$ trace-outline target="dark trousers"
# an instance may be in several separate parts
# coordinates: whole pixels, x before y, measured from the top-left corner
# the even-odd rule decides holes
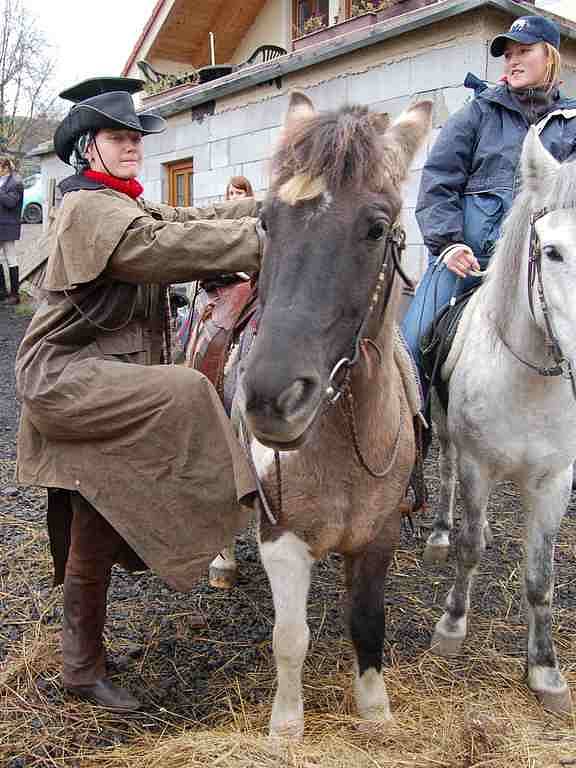
[[[106,673],[103,633],[106,616],[107,593],[112,569],[123,543],[122,538],[98,512],[79,493],[71,493],[71,499],[73,512],[70,547],[64,577],[64,617],[62,639],[63,665],[63,681],[68,686],[90,685],[104,677]]]

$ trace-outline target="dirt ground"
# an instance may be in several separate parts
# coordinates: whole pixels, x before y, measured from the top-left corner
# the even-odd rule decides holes
[[[14,394],[13,360],[28,319],[0,304],[0,768],[178,768],[271,766],[417,768],[542,768],[576,765],[575,719],[545,714],[524,684],[525,625],[520,598],[522,546],[521,514],[515,489],[503,484],[493,496],[490,507],[494,539],[478,574],[465,656],[447,662],[428,653],[429,640],[453,576],[453,561],[442,567],[424,567],[421,556],[427,519],[416,521],[416,536],[406,529],[390,575],[386,601],[385,676],[396,722],[385,728],[367,728],[354,717],[351,687],[351,652],[343,621],[342,565],[336,555],[316,566],[309,603],[311,646],[304,672],[306,735],[303,743],[283,750],[267,742],[266,731],[274,689],[274,669],[271,645],[273,610],[269,590],[251,531],[237,543],[241,568],[239,586],[228,592],[214,591],[203,581],[191,595],[176,594],[151,573],[130,575],[118,569],[113,576],[107,632],[111,676],[144,699],[144,712],[127,718],[109,714],[64,695],[60,682],[59,634],[61,623],[61,588],[53,590],[45,527],[45,498],[43,490],[15,488],[13,478],[18,407]],[[576,506],[574,497],[562,528],[557,554],[554,629],[560,663],[576,698]],[[435,461],[432,457],[426,469],[433,500],[437,491]],[[201,611],[207,626],[193,627],[191,615]]]

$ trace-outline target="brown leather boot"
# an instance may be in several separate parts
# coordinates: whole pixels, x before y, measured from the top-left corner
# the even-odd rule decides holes
[[[62,641],[64,686],[68,691],[81,698],[113,711],[127,712],[139,710],[142,704],[125,690],[113,684],[106,676],[105,653],[103,641],[103,633],[106,614],[106,599],[109,580],[109,575],[105,573],[101,579],[81,577],[67,572],[64,584],[64,615]]]
[[[104,708],[110,711],[126,713],[138,711],[141,707],[141,702],[130,694],[127,690],[115,685],[107,678],[102,678],[91,685],[81,686],[65,685],[66,690],[75,696]]]

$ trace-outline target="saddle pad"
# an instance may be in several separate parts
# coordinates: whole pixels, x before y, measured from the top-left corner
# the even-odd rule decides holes
[[[414,363],[399,328],[396,325],[394,337],[394,359],[398,367],[404,389],[410,409],[413,418],[423,409],[423,403],[419,383],[419,377]]]
[[[448,356],[458,329],[459,323],[471,297],[475,292],[475,288],[457,297],[454,304],[449,304],[442,308],[422,336],[420,346],[423,372],[430,385],[434,386],[444,410],[448,408],[448,382],[443,379],[441,374],[443,366]]]

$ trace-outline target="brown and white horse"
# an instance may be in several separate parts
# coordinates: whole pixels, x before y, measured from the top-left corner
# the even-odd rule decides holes
[[[332,551],[344,556],[349,600],[349,627],[356,654],[355,699],[360,717],[380,722],[390,719],[389,700],[381,672],[384,635],[384,580],[400,534],[400,508],[415,456],[412,416],[394,354],[395,316],[399,298],[397,221],[401,211],[401,187],[412,159],[430,129],[431,102],[419,102],[389,125],[387,117],[356,106],[318,115],[305,95],[293,94],[282,138],[274,157],[272,186],[261,212],[266,243],[259,287],[262,314],[258,336],[247,358],[238,399],[239,411],[250,436],[252,455],[269,502],[268,514],[261,505],[259,527],[260,554],[272,588],[275,611],[273,646],[277,670],[277,688],[270,724],[271,735],[301,737],[304,725],[301,671],[310,640],[306,614],[312,564]]]

